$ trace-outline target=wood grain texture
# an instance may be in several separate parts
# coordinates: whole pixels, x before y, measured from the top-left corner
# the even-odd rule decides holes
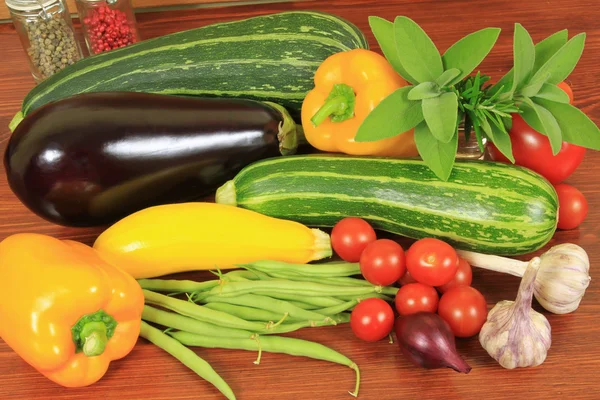
[[[386,342],[364,343],[355,338],[348,325],[304,330],[289,335],[319,342],[345,354],[360,366],[362,374],[360,398],[365,399],[580,399],[598,399],[600,387],[596,374],[600,351],[600,251],[598,239],[600,232],[600,153],[588,151],[585,160],[568,182],[581,190],[588,199],[590,210],[586,221],[577,230],[557,233],[545,249],[562,242],[576,242],[589,251],[592,282],[579,309],[571,315],[554,315],[544,312],[552,327],[553,343],[545,363],[537,368],[509,371],[502,369],[481,347],[476,339],[458,340],[459,351],[474,368],[469,375],[461,375],[449,370],[422,370],[410,365],[396,347]],[[373,48],[378,49],[368,27],[367,17],[374,14],[390,20],[400,14],[409,16],[422,25],[442,51],[463,35],[488,26],[499,26],[503,31],[492,53],[480,67],[496,80],[510,68],[512,60],[512,26],[517,20],[528,29],[536,42],[560,29],[568,28],[571,34],[587,31],[586,49],[578,66],[569,79],[575,94],[575,104],[600,124],[600,96],[596,85],[600,76],[600,11],[595,0],[535,0],[506,3],[502,0],[479,1],[459,0],[382,0],[312,1],[311,8],[335,13],[352,21],[365,31]],[[218,392],[160,349],[141,339],[129,356],[113,364],[104,378],[92,387],[80,389],[64,389],[48,381],[20,359],[6,344],[0,341],[0,399],[220,399]],[[320,361],[282,355],[264,354],[260,366],[253,365],[255,354],[249,351],[197,350],[230,385],[240,400],[289,399],[303,400],[324,399],[349,399],[347,392],[354,387],[354,374],[350,369]],[[9,135],[7,125],[13,114],[17,112],[22,98],[34,86],[22,50],[12,26],[0,26],[0,89],[0,145],[3,152]],[[308,8],[302,3],[220,8],[139,15],[140,30],[146,38],[216,22],[287,10]],[[38,232],[91,244],[101,229],[73,229],[56,226],[43,221],[24,208],[9,190],[4,176],[0,173],[0,239],[17,232]],[[490,307],[500,300],[515,299],[519,278],[475,269],[472,284],[483,292]],[[207,273],[184,275],[196,279],[206,279]]]

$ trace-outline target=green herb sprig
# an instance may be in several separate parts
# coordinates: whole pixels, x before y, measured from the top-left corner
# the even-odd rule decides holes
[[[369,17],[369,23],[385,57],[393,67],[410,85],[397,90],[384,99],[365,119],[359,128],[355,137],[356,142],[369,142],[396,136],[414,128],[415,143],[422,159],[441,180],[447,180],[452,172],[458,145],[458,126],[464,122],[466,138],[474,131],[483,152],[483,138],[493,143],[509,159],[514,162],[509,134],[513,114],[519,113],[530,126],[548,137],[554,154],[559,152],[563,141],[600,151],[600,129],[580,110],[569,104],[568,95],[557,86],[572,72],[580,58],[584,48],[585,34],[581,33],[568,40],[568,32],[564,30],[557,32],[535,45],[526,29],[517,22],[514,32],[514,67],[494,85],[486,84],[491,78],[478,72],[471,75],[492,49],[500,34],[500,28],[486,28],[467,35],[455,43],[442,55],[429,37],[417,23],[405,16],[397,16],[393,23],[378,17]]]

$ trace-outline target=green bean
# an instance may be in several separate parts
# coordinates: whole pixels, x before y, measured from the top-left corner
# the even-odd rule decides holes
[[[229,314],[249,321],[272,322],[276,322],[282,319],[284,316],[277,313],[261,309],[244,306],[222,303],[208,303],[203,306],[211,309],[225,312]],[[290,317],[285,321],[289,320],[294,318]]]
[[[221,327],[210,323],[201,321],[175,313],[157,309],[145,304],[142,315],[142,319],[151,322],[170,328],[211,336],[239,338],[250,338],[254,333],[250,331],[241,329]]]
[[[292,332],[305,328],[310,328],[336,325],[340,323],[346,323],[350,321],[350,313],[341,313],[327,318],[321,321],[306,321],[286,323],[281,323],[280,325],[274,326],[266,332],[261,335],[267,335],[280,334]]]
[[[298,264],[267,260],[261,260],[255,262],[239,265],[239,267],[250,269],[254,269],[269,274],[272,272],[293,272],[302,275],[328,277],[340,277],[356,275],[361,273],[360,268],[358,263],[334,262],[315,264]]]
[[[321,344],[300,339],[276,336],[263,336],[260,340],[260,344],[251,339],[236,339],[218,338],[180,331],[181,332],[171,332],[170,335],[183,344],[189,346],[196,346],[208,348],[216,348],[237,349],[255,351],[259,350],[259,344],[263,351],[275,353],[281,353],[296,356],[302,356],[331,362],[347,366],[354,370],[356,374],[356,382],[355,389],[352,395],[357,397],[360,384],[360,372],[358,366],[351,360],[342,354]]]
[[[272,297],[282,300],[301,302],[318,308],[334,306],[344,302],[333,297],[315,296],[300,296],[296,294],[261,291],[256,291],[251,294],[254,294]]]
[[[253,271],[241,269],[237,269],[239,270],[234,270],[230,271],[223,275],[223,277],[228,278],[228,277],[237,276],[245,278],[248,280],[254,280],[267,279],[270,277],[269,276],[265,274],[258,271]]]
[[[176,340],[157,329],[142,321],[140,332],[140,336],[146,339],[171,355],[177,359],[201,377],[212,384],[229,400],[235,400],[236,398],[232,390],[228,385],[209,364],[190,349],[186,347]]]
[[[384,300],[388,302],[393,302],[395,298],[379,293],[372,293],[368,294],[359,296],[339,296],[335,297],[339,300],[344,301],[350,301],[358,298],[362,299],[373,298],[379,298]]]
[[[348,310],[352,308],[358,304],[359,300],[360,299],[355,299],[343,303],[339,305],[331,307],[314,310],[317,312],[324,315],[332,315],[340,313]]]
[[[218,296],[213,296],[205,299],[206,303],[217,302],[246,306],[250,306],[277,313],[281,315],[287,314],[291,317],[300,320],[324,320],[326,316],[309,310],[305,310],[299,307],[293,305],[285,301],[264,296],[249,294],[232,297]]]
[[[219,285],[219,280],[212,280],[203,282],[199,282],[188,280],[173,280],[151,279],[139,279],[138,282],[143,289],[160,292],[176,292],[178,293],[193,292],[209,290]]]
[[[316,306],[314,305],[299,301],[293,300],[285,300],[287,301],[291,304],[292,304],[298,307],[302,308],[306,310],[316,310],[314,309],[324,308],[322,307]],[[255,293],[258,294],[263,294],[261,293]]]
[[[146,303],[157,305],[171,310],[183,315],[197,319],[206,322],[225,327],[244,329],[257,332],[264,332],[268,327],[264,324],[255,322],[251,322],[229,315],[229,314],[207,308],[188,301],[182,300],[152,292],[147,290],[143,290]]]
[[[383,288],[379,286],[363,287],[356,287],[325,285],[317,283],[276,280],[270,281],[262,280],[260,281],[234,282],[221,285],[199,295],[199,297],[210,295],[229,296],[236,296],[251,293],[258,291],[270,291],[278,293],[286,293],[299,296],[329,296],[334,297],[339,296],[350,295],[359,296],[363,294],[381,292]]]

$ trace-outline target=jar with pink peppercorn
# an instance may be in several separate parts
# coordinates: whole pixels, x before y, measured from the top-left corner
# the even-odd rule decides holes
[[[76,0],[79,17],[83,28],[85,38],[90,54],[96,54],[127,46],[140,40],[136,26],[136,22],[131,3],[131,0]]]

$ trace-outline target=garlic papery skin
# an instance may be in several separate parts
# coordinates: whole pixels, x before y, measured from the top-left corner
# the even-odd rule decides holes
[[[490,356],[499,362],[502,367],[509,369],[537,366],[544,362],[551,344],[551,327],[545,316],[537,312],[531,308],[534,284],[541,262],[540,257],[535,257],[530,262],[521,281],[516,301],[502,301],[496,304],[490,311],[479,335],[480,343]]]
[[[584,249],[575,244],[565,243],[553,247],[541,256],[541,266],[534,287],[534,294],[539,303],[547,310],[556,314],[565,314],[575,311],[579,305],[591,280],[589,273],[590,264],[588,256]]]

